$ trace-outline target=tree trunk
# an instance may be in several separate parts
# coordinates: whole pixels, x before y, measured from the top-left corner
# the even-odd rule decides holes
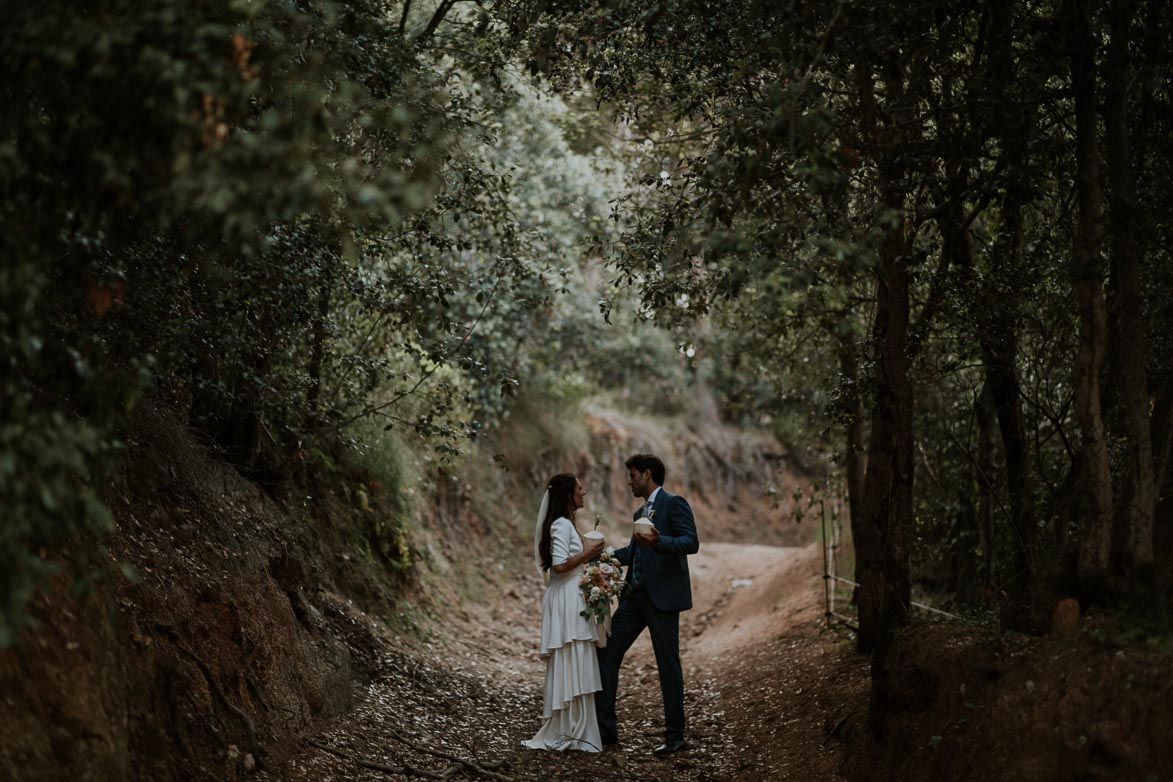
[[[1109,13],[1111,36],[1105,70],[1104,113],[1108,170],[1111,253],[1108,301],[1113,360],[1118,372],[1127,436],[1126,505],[1120,521],[1126,525],[1121,538],[1126,548],[1116,557],[1124,572],[1147,580],[1153,565],[1153,517],[1155,506],[1155,479],[1149,414],[1150,400],[1146,370],[1141,271],[1142,261],[1136,221],[1135,177],[1130,150],[1128,111],[1128,88],[1130,75],[1129,44],[1134,8],[1133,0],[1112,0]]]
[[[872,410],[872,433],[868,445],[868,459],[861,510],[862,543],[856,546],[857,571],[860,575],[860,651],[872,652],[882,636],[907,621],[910,590],[908,571],[908,531],[913,515],[913,436],[913,391],[910,386],[903,339],[908,327],[908,273],[895,246],[888,246],[877,288],[877,303],[872,342],[877,356],[875,395]]]
[[[909,327],[909,281],[903,225],[890,228],[881,248],[876,287],[876,305],[871,338],[875,367],[869,441],[858,537],[856,541],[857,572],[860,585],[858,606],[859,618],[858,650],[873,653],[873,696],[884,689],[876,683],[884,677],[883,662],[893,631],[907,621],[910,596],[908,533],[912,521],[913,451],[913,398],[908,376],[907,340]],[[900,144],[890,137],[879,143],[873,82],[868,68],[858,67],[857,76],[864,138],[877,149],[881,207],[902,212],[905,199]],[[909,119],[899,107],[903,102],[903,80],[899,64],[893,63],[884,83],[893,95],[893,124],[906,133]]]
[[[952,166],[949,171],[949,203],[938,222],[943,241],[943,252],[949,255],[970,290],[973,307],[970,315],[974,322],[985,368],[985,379],[975,410],[978,427],[978,454],[975,477],[979,495],[976,509],[978,540],[984,553],[981,569],[983,588],[992,589],[994,509],[997,503],[994,464],[994,425],[1008,416],[1012,419],[1018,404],[1017,374],[1014,366],[1017,341],[1015,334],[1015,305],[1010,290],[993,297],[990,288],[1001,277],[996,267],[984,284],[978,277],[971,233],[966,223],[964,198],[968,185],[962,167]],[[1017,440],[1007,442],[1007,427],[1002,425],[1002,434],[1012,486],[1021,487],[1021,475],[1015,476],[1009,468],[1011,463],[1025,463],[1025,451],[1021,460],[1010,458],[1011,448],[1020,445],[1025,449],[1025,434]],[[1009,373],[1003,361],[991,360],[997,356],[1007,356],[1010,361]],[[1002,257],[996,250],[991,263],[998,264]],[[1026,591],[1020,588],[1011,592],[1020,599]],[[990,298],[996,298],[998,306],[990,307]],[[1018,423],[1022,423],[1021,409],[1018,409]],[[1019,550],[1016,541],[1015,548],[1017,562]],[[1001,365],[994,371],[994,363]]]
[[[1037,633],[1049,629],[1052,605],[1047,597],[1040,566],[1034,484],[1019,375],[1019,324],[1024,284],[1024,209],[1029,197],[1026,139],[1033,136],[1034,118],[1029,111],[1010,107],[989,128],[999,141],[1001,166],[1005,171],[1005,184],[999,206],[1001,228],[989,255],[989,267],[974,298],[977,305],[976,316],[986,387],[996,414],[1003,447],[1010,516],[1011,572],[1000,619],[1004,628]],[[1016,101],[1019,97],[1007,87],[1016,83],[1018,76],[1013,50],[1013,2],[1000,0],[991,5],[990,20],[991,58],[985,90],[993,104],[1001,98]],[[968,233],[963,237],[968,269],[973,267],[972,241]]]
[[[312,425],[315,429],[322,421],[320,406],[322,379],[322,373],[325,357],[326,323],[328,318],[331,295],[331,284],[325,280],[319,293],[318,309],[312,325],[310,361],[308,366],[309,386],[307,394],[307,405]]]
[[[1016,308],[1012,302],[1004,301],[998,306],[995,291],[985,291],[983,297],[989,317],[982,331],[982,351],[987,380],[1003,443],[1010,514],[1013,563],[1007,597],[1001,616],[1003,626],[1009,629],[1038,633],[1048,631],[1051,612],[1044,595],[1038,552],[1038,540],[1033,481],[1018,371],[1018,337]],[[1007,279],[1021,262],[1022,231],[1022,208],[1013,195],[1008,195],[1002,206],[1004,234],[994,250],[992,278]]]
[[[1075,106],[1076,134],[1075,155],[1078,219],[1071,269],[1074,296],[1079,315],[1079,337],[1074,369],[1075,414],[1081,430],[1081,456],[1088,502],[1079,554],[1078,569],[1082,589],[1091,594],[1104,590],[1109,575],[1112,532],[1112,493],[1106,435],[1101,408],[1100,375],[1103,366],[1107,341],[1107,313],[1102,289],[1101,236],[1101,187],[1096,135],[1097,127],[1095,44],[1091,31],[1089,0],[1070,0],[1067,4],[1072,84]]]
[[[973,290],[974,318],[981,351],[985,380],[979,405],[979,427],[987,423],[982,417],[987,403],[996,416],[1004,452],[1010,516],[1013,565],[1002,613],[1004,627],[1027,632],[1046,632],[1051,614],[1039,568],[1037,523],[1029,446],[1021,400],[1021,388],[1018,372],[1017,275],[1021,261],[1022,231],[1022,210],[1015,186],[1009,186],[1001,207],[1003,229],[990,256],[990,271],[981,280],[976,272],[971,235],[965,225],[960,196],[965,187],[952,187],[955,193],[940,225],[948,251],[956,256],[956,264]],[[987,509],[990,531],[987,540],[992,539],[992,509]],[[984,486],[985,492],[993,502],[993,486]],[[992,483],[993,472],[987,472],[981,479]],[[986,463],[992,468],[992,454]],[[986,553],[992,558],[992,547]]]
[[[844,399],[847,420],[845,438],[845,465],[850,525],[853,542],[861,535],[863,493],[864,461],[864,414],[857,348],[854,334],[839,334],[839,355],[841,372],[850,388]],[[858,556],[855,563],[854,581],[859,584],[860,566]],[[853,603],[858,604],[858,587],[853,593]]]
[[[1154,517],[1154,546],[1156,553],[1154,564],[1155,568],[1164,572],[1166,580],[1173,580],[1173,471],[1170,467],[1170,461],[1173,456],[1173,388],[1161,387],[1156,395],[1152,419],[1152,441],[1154,445],[1155,478],[1158,489]]]
[[[975,481],[978,488],[978,499],[977,513],[979,544],[982,554],[979,567],[979,577],[984,594],[993,595],[993,575],[995,563],[994,518],[997,501],[993,478],[995,469],[994,460],[996,414],[988,381],[983,386],[975,406],[976,421],[978,428],[978,451]]]
[[[867,644],[872,653],[869,723],[877,729],[890,707],[887,701],[889,653],[897,629],[908,622],[910,598],[909,534],[913,519],[914,442],[913,435],[913,392],[908,376],[907,342],[910,308],[907,250],[901,229],[895,228],[884,243],[877,287],[877,305],[873,331],[873,348],[876,358],[876,377],[862,515],[871,548],[856,555],[863,561],[859,612],[860,648]],[[888,204],[893,204],[894,191],[887,192]]]
[[[908,274],[896,247],[888,247],[877,289],[880,301],[874,323],[873,342],[878,357],[876,395],[871,414],[871,434],[861,513],[863,526],[870,529],[879,548],[868,551],[864,557],[868,574],[863,578],[871,583],[868,611],[861,610],[861,636],[867,626],[873,639],[882,631],[903,624],[907,614],[910,588],[908,569],[907,531],[912,517],[913,439],[911,435],[913,397],[904,354],[904,343],[908,322]]]
[[[1159,391],[1154,401],[1152,419],[1151,436],[1154,447],[1154,472],[1156,485],[1165,486],[1170,477],[1170,458],[1173,454],[1173,388],[1164,388]]]

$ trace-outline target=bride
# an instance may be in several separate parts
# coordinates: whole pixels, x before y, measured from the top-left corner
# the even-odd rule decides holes
[[[536,567],[549,580],[542,602],[540,655],[546,660],[543,724],[533,739],[522,742],[527,747],[537,749],[601,751],[602,743],[596,717],[594,693],[602,689],[596,650],[599,627],[579,613],[586,607],[579,589],[579,578],[583,565],[603,549],[603,540],[583,540],[573,522],[576,511],[583,507],[585,490],[574,474],[564,473],[551,477],[542,500],[535,529],[534,554]]]

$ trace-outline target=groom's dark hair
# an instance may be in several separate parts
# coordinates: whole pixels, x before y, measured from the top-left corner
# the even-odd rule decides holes
[[[624,464],[627,469],[634,469],[638,472],[642,472],[645,470],[650,470],[653,481],[658,485],[663,486],[665,477],[665,467],[661,459],[654,455],[650,454],[637,454],[628,458]]]
[[[539,546],[539,551],[544,570],[549,570],[552,566],[551,539],[551,530],[552,522],[560,517],[571,518],[571,500],[577,484],[577,477],[571,473],[563,473],[554,476],[548,481],[547,490],[549,494],[549,499],[547,511],[543,524],[542,536]]]

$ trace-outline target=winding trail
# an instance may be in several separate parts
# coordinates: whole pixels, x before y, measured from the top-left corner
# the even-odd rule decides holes
[[[620,746],[599,754],[534,752],[517,746],[539,726],[543,669],[536,652],[539,588],[535,577],[521,573],[499,600],[462,615],[427,643],[410,646],[377,631],[364,641],[358,631],[372,621],[340,602],[327,609],[336,625],[351,629],[350,646],[378,673],[372,682],[355,687],[356,709],[308,739],[390,767],[440,773],[455,764],[431,751],[497,766],[497,772],[517,780],[840,780],[838,740],[861,725],[866,694],[867,661],[854,654],[846,637],[823,626],[820,549],[707,543],[690,559],[695,607],[682,616],[682,656],[685,667],[689,750],[663,760],[650,752],[661,740],[661,704],[654,657],[646,632],[636,643],[623,664],[619,693]],[[420,774],[378,772],[306,744],[271,760],[258,779],[323,780],[419,779]]]

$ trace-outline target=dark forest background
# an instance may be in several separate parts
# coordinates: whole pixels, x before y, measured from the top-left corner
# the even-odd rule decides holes
[[[880,682],[892,633],[907,622],[913,591],[964,616],[1028,634],[1046,633],[1060,598],[1119,617],[1131,640],[1167,645],[1173,577],[1173,220],[1172,20],[1155,0],[844,2],[458,2],[64,2],[3,3],[0,55],[0,645],[12,645],[28,621],[27,603],[52,571],[72,564],[79,585],[102,576],[95,555],[113,525],[108,489],[126,459],[128,427],[145,405],[168,407],[220,457],[281,502],[296,503],[375,450],[410,450],[454,471],[511,417],[566,409],[595,394],[653,416],[714,407],[725,423],[771,432],[811,461],[822,495],[844,497],[853,545],[859,651],[873,653]],[[398,516],[376,542],[411,567]]]

